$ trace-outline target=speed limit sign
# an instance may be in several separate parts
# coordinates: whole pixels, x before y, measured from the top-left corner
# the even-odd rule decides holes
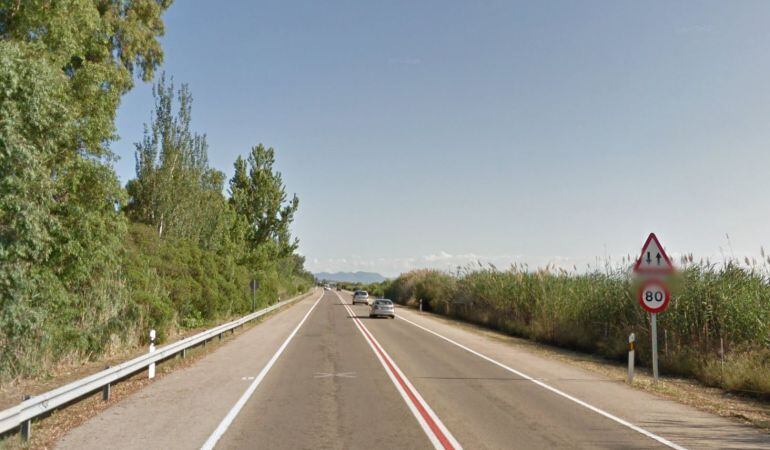
[[[670,293],[664,284],[657,280],[648,280],[640,287],[639,294],[639,303],[645,310],[651,313],[659,313],[664,311],[668,306],[670,298]]]

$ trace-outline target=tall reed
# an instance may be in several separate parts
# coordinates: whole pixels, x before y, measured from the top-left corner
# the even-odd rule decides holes
[[[451,273],[433,270],[418,270],[402,274],[387,287],[385,295],[400,303],[414,303],[421,298],[426,309],[529,339],[618,359],[625,358],[628,333],[636,333],[640,363],[650,364],[649,315],[640,308],[635,295],[635,281],[628,268],[630,264],[610,265],[584,273],[552,267],[532,271],[518,264],[502,272],[493,266],[477,264]],[[729,260],[717,265],[708,261],[694,263],[691,255],[680,260],[678,275],[672,282],[672,297],[668,310],[658,316],[661,368],[666,373],[694,377],[707,384],[761,396],[770,396],[770,258],[760,264],[747,260],[742,264]]]

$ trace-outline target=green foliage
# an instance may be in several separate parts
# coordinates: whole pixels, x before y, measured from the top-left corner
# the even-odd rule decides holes
[[[174,114],[175,88],[162,77],[154,88],[155,108],[151,124],[145,127],[144,141],[137,143],[137,177],[127,185],[130,200],[124,212],[133,220],[128,248],[127,275],[129,289],[140,311],[140,329],[155,328],[162,339],[178,328],[195,328],[250,311],[254,302],[249,287],[251,279],[259,279],[260,287],[254,307],[263,307],[283,295],[292,295],[310,287],[303,269],[304,259],[293,253],[297,243],[289,244],[289,227],[298,203],[296,199],[284,206],[286,196],[280,174],[273,171],[274,150],[258,146],[253,149],[249,161],[250,170],[246,174],[246,162],[240,157],[236,163],[236,176],[229,182],[234,195],[228,202],[222,194],[224,175],[208,167],[208,147],[205,136],[191,132],[192,95],[184,84],[175,95],[180,107]]]
[[[253,271],[228,255],[203,249],[194,242],[184,239],[160,238],[152,227],[136,223],[131,225],[127,244],[126,271],[127,283],[133,299],[140,311],[140,320],[136,327],[143,330],[154,328],[158,331],[161,340],[182,328],[196,328],[250,312],[252,308],[252,296],[249,286]],[[258,272],[261,287],[257,292],[256,305],[258,309],[273,303],[280,297],[290,296],[307,290],[310,285],[288,260],[280,260],[275,264],[261,268]]]
[[[265,148],[261,143],[252,148],[247,161],[239,156],[235,163],[235,173],[230,182],[230,203],[238,214],[245,218],[248,228],[246,237],[251,247],[271,249],[272,256],[289,256],[298,248],[298,242],[295,238],[292,242],[289,227],[300,202],[296,195],[288,202],[281,174],[273,170],[275,159],[275,152],[273,148]]]
[[[79,153],[100,157],[110,155],[107,145],[114,136],[114,117],[121,96],[131,88],[135,70],[145,80],[151,79],[155,68],[162,62],[163,54],[157,38],[163,34],[164,28],[160,15],[171,5],[171,0],[123,1],[116,0],[28,1],[1,0],[0,5],[0,40],[14,42],[25,49],[26,57],[38,65],[45,65],[62,77],[64,104],[73,120],[62,125],[73,125],[77,131],[70,136],[69,145],[59,149],[68,156]],[[44,133],[55,132],[47,129]]]
[[[229,202],[222,193],[226,176],[208,167],[206,137],[189,131],[192,97],[185,85],[177,92],[178,112],[173,113],[174,87],[162,77],[155,90],[155,113],[142,142],[137,144],[137,178],[128,184],[128,202],[111,165],[110,141],[115,138],[114,118],[121,96],[131,88],[134,73],[148,82],[164,56],[157,38],[163,34],[161,15],[170,4],[170,0],[77,0],[64,2],[0,0],[0,383],[14,378],[42,376],[49,367],[94,359],[115,346],[129,346],[143,341],[149,328],[156,328],[162,340],[180,328],[195,328],[252,310],[249,281],[257,276],[262,283],[256,303],[257,308],[307,289],[312,283],[288,231],[299,201],[295,197],[287,203],[280,174],[273,172],[274,150],[256,146],[248,160],[252,170],[232,183],[238,201]]]
[[[367,291],[372,296],[379,298],[385,298],[386,292],[391,285],[392,280],[386,280],[381,282],[374,282],[369,284],[358,282],[331,282],[340,288],[348,291],[363,290]],[[319,280],[324,284],[328,281],[325,280]]]
[[[224,174],[208,167],[208,146],[205,135],[194,134],[190,129],[192,113],[192,96],[187,86],[183,84],[176,97],[179,103],[178,113],[174,114],[174,83],[167,84],[163,75],[153,90],[156,102],[151,124],[145,127],[145,135],[142,142],[136,143],[136,178],[128,183],[127,190],[130,198],[126,210],[130,219],[155,226],[159,236],[167,235],[175,239],[183,238],[193,241],[207,248],[221,248],[236,218],[230,212],[222,194]]]
[[[109,162],[109,142],[114,136],[114,119],[120,96],[130,88],[135,68],[147,80],[163,58],[157,38],[164,32],[160,15],[170,1],[137,2],[80,0],[67,2],[1,0],[0,5],[0,378],[34,375],[38,367],[57,361],[75,360],[95,355],[112,345],[113,337],[124,332],[124,325],[134,314],[121,275],[121,250],[127,222],[115,207],[124,196]]]
[[[122,314],[126,304],[119,273],[121,236],[125,229],[125,220],[114,208],[122,193],[112,169],[106,163],[70,150],[75,142],[82,142],[83,132],[77,112],[72,108],[68,76],[44,61],[36,59],[37,51],[26,44],[0,41],[0,196],[0,376],[15,376],[32,372],[36,361],[54,358],[71,358],[78,354],[90,354],[109,341],[116,314]]]
[[[424,308],[516,335],[556,345],[595,353],[611,358],[625,358],[627,337],[632,332],[637,334],[638,354],[643,363],[650,364],[649,316],[639,307],[635,294],[635,282],[624,267],[581,274],[549,269],[530,272],[518,267],[501,272],[492,267],[467,268],[455,275],[429,270],[419,270],[400,275],[386,290],[385,295],[397,302],[414,304],[422,298]],[[742,268],[732,261],[718,267],[707,263],[694,264],[686,258],[682,263],[668,310],[658,316],[662,367],[670,373],[693,376],[709,384],[736,390],[770,394],[770,306],[770,283],[767,272],[755,267]],[[723,373],[719,352],[722,342],[726,353]]]

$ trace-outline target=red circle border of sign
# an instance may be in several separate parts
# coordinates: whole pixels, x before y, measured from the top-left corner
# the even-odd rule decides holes
[[[648,280],[641,285],[639,289],[638,296],[638,300],[643,309],[651,313],[660,313],[666,310],[668,306],[670,299],[670,293],[668,289],[665,284],[660,281],[656,280]],[[652,285],[656,285],[660,287],[664,291],[665,295],[663,302],[660,308],[656,309],[649,308],[643,301],[643,296],[645,289]]]

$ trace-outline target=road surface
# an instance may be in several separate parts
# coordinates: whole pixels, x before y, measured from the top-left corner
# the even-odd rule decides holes
[[[68,433],[59,443],[59,448],[236,448],[294,449],[467,448],[770,448],[770,435],[730,420],[711,415],[630,388],[619,382],[537,355],[417,312],[398,307],[396,319],[369,319],[367,305],[351,306],[348,293],[320,291],[243,334],[192,366],[169,375]]]

